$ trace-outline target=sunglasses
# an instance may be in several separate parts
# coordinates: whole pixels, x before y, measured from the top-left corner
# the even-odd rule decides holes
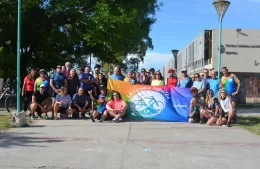
[[[57,67],[57,69],[61,69],[61,67]]]
[[[120,96],[117,94],[113,94],[113,96]]]
[[[195,78],[200,78],[197,76],[195,76]]]
[[[209,92],[209,94],[213,94],[213,92]]]
[[[221,92],[221,94],[226,94],[226,92]]]
[[[45,89],[45,87],[41,87],[39,88]]]

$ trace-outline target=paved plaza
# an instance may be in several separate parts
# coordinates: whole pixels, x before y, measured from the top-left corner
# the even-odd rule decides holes
[[[93,123],[89,120],[61,120],[57,121],[47,120],[37,120],[32,127],[11,129],[0,134],[0,168],[3,169],[140,169],[192,169],[196,168],[227,169],[258,169],[260,164],[260,137],[252,133],[236,127],[229,128],[225,127],[209,127],[205,125],[182,123],[152,122],[135,122],[113,123],[109,122],[99,123],[100,122]]]

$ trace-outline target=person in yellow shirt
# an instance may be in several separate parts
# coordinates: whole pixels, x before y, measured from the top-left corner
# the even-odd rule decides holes
[[[158,71],[156,71],[155,74],[155,79],[152,80],[151,86],[163,86],[164,84],[164,83],[161,73]]]
[[[124,82],[130,82],[128,83],[136,84],[136,81],[133,75],[134,74],[133,71],[129,71],[128,74],[128,76],[124,78]]]

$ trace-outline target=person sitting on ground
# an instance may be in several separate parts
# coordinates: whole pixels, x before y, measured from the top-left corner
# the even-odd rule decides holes
[[[79,113],[81,113],[81,117],[85,117],[85,113],[90,111],[91,109],[91,107],[89,103],[89,98],[84,92],[84,90],[81,86],[78,91],[79,92],[73,95],[72,104],[73,114],[73,118],[77,118],[79,117]]]
[[[228,95],[227,91],[225,89],[221,89],[220,92],[219,103],[220,101],[220,111],[219,115],[220,114],[219,118],[216,123],[218,124],[216,125],[222,125],[226,124],[227,127],[231,127],[231,121],[234,116],[235,115],[234,110],[232,103],[231,97],[229,96]]]
[[[56,96],[54,107],[54,109],[55,119],[57,120],[61,118],[62,117],[68,117],[65,115],[71,115],[73,112],[71,108],[71,104],[72,102],[71,98],[69,94],[67,94],[67,87],[63,87],[65,86],[61,87],[60,94],[59,92]]]
[[[155,74],[155,79],[152,79],[151,87],[152,86],[163,86],[164,84],[164,83],[161,73],[158,71],[156,71]]]
[[[32,98],[32,102],[30,106],[31,112],[31,118],[41,118],[43,113],[45,113],[45,118],[48,118],[47,112],[50,111],[51,111],[51,105],[48,105],[48,100],[49,96],[48,92],[45,91],[45,85],[43,84],[40,85],[40,90],[34,92]]]
[[[218,120],[219,112],[219,104],[218,99],[214,97],[214,93],[212,89],[208,90],[206,97],[205,105],[205,109],[202,111],[201,116],[201,117],[200,121],[202,124],[203,120],[202,118],[204,117],[208,119],[207,124],[210,125],[216,124],[217,120]]]
[[[132,70],[128,72],[128,76],[124,78],[124,82],[128,82],[132,84],[136,84],[136,81],[133,75],[134,73]]]
[[[122,99],[119,93],[117,92],[113,92],[113,96],[111,100],[107,103],[106,108],[108,112],[109,115],[113,117],[114,117],[112,121],[115,122],[120,122],[124,120],[122,118],[126,115],[127,105],[125,101],[123,100]]]
[[[100,122],[103,122],[106,118],[108,115],[108,113],[106,109],[106,105],[105,96],[103,94],[99,94],[98,99],[95,99],[92,94],[92,91],[89,91],[89,95],[92,101],[93,105],[93,114],[90,115],[90,117],[93,123],[94,121],[95,123],[95,119],[100,120]]]
[[[191,100],[190,105],[189,121],[190,123],[194,123],[199,122],[200,118],[200,115],[203,110],[204,104],[204,100],[202,100],[198,93],[198,89],[195,87],[191,87],[193,88],[190,88],[191,93],[193,97]]]

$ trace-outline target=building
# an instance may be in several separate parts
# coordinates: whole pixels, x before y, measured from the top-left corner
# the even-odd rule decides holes
[[[224,28],[222,32],[222,48],[221,46],[222,58],[221,67],[225,66],[228,67],[229,71],[234,73],[238,76],[241,81],[240,103],[260,103],[260,29],[230,29]],[[217,70],[218,64],[218,42],[219,38],[218,29],[214,29],[212,30],[205,30],[199,33],[199,35],[192,40],[187,46],[178,53],[177,60],[177,74],[179,77],[181,68],[185,68],[188,70],[188,74],[191,75],[197,73],[202,72],[204,68]],[[172,64],[170,60],[168,64]]]

